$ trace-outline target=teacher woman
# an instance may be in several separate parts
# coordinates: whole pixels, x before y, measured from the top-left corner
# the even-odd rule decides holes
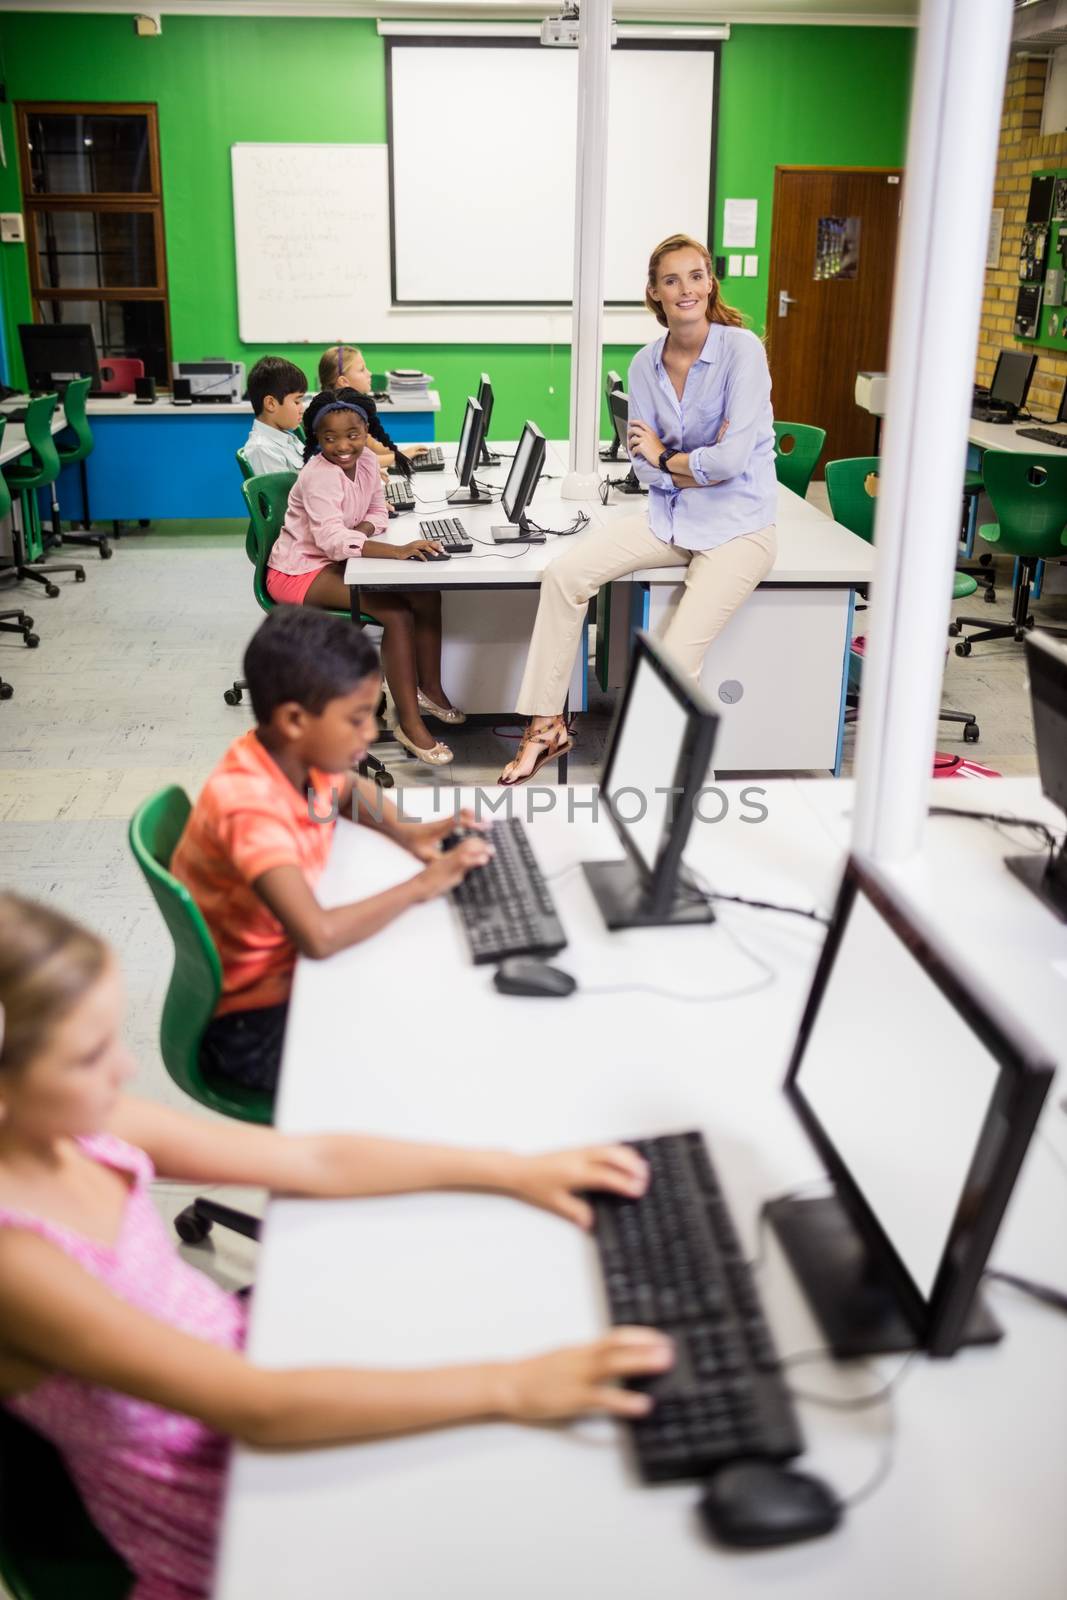
[[[676,233],[652,252],[644,303],[668,333],[638,351],[629,368],[629,451],[635,473],[649,489],[647,510],[610,523],[582,537],[546,568],[517,710],[530,718],[517,753],[498,780],[507,787],[522,783],[573,745],[561,714],[588,601],[604,583],[644,568],[679,566],[685,586],[662,631],[662,641],[688,676],[698,680],[706,650],[736,609],[772,568],[776,554],[776,482],[769,371],[762,341],[741,326],[741,314],[724,303],[706,248],[690,236]]]

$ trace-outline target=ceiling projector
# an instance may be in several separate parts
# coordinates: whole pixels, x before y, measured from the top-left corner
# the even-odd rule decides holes
[[[544,19],[541,25],[540,41],[543,46],[575,48],[579,45],[579,21],[578,8],[576,4],[565,7],[561,15]],[[617,38],[617,27],[613,20],[611,26],[611,45],[615,45]]]

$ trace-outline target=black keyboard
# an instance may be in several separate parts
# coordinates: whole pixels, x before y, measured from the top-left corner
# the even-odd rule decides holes
[[[385,483],[384,488],[385,497],[388,504],[398,511],[407,511],[414,510],[416,503],[415,497],[406,479],[391,479]]]
[[[502,961],[509,956],[555,954],[568,943],[546,883],[534,857],[523,823],[517,817],[495,822],[490,838],[495,854],[485,866],[473,869],[462,883],[451,890],[451,899],[461,915],[474,964]]]
[[[1053,447],[1067,449],[1067,431],[1061,432],[1054,432],[1049,429],[1038,427],[1034,428],[1021,428],[1017,429],[1018,436]]]
[[[973,420],[995,424],[1004,425],[1011,424],[1015,419],[1016,413],[1012,410],[998,408],[979,404],[972,407],[971,416]]]
[[[449,554],[466,554],[472,552],[473,544],[461,521],[456,518],[443,518],[420,521],[419,527],[422,538],[438,541]]]
[[[674,1340],[675,1363],[670,1372],[650,1379],[631,1380],[630,1386],[652,1393],[656,1405],[647,1417],[628,1422],[642,1476],[652,1482],[704,1477],[723,1463],[742,1456],[784,1460],[802,1452],[803,1440],[749,1263],[745,1258],[701,1134],[691,1132],[632,1142],[652,1167],[648,1192],[637,1202],[594,1193],[595,1235],[613,1323],[655,1326]]]
[[[423,471],[438,471],[444,469],[444,457],[441,448],[436,446],[428,448],[420,454],[408,457],[412,472]]]
[[[4,417],[10,423],[21,423],[25,421],[28,413],[27,407],[19,407],[17,408],[0,410],[0,416]]]

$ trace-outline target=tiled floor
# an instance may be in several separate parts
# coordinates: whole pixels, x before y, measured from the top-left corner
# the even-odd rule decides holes
[[[20,603],[33,614],[42,644],[30,652],[11,634],[0,634],[0,676],[14,684],[14,698],[0,704],[0,819],[4,884],[71,909],[111,939],[121,957],[130,993],[129,1040],[139,1064],[138,1091],[188,1106],[164,1073],[157,1046],[158,1019],[170,974],[171,944],[131,857],[125,836],[129,816],[140,800],[166,783],[180,783],[193,795],[229,741],[250,724],[250,708],[224,705],[222,693],[238,672],[242,651],[259,617],[252,598],[241,523],[179,528],[120,541],[109,563],[87,551],[85,584],[61,577],[62,595],[51,600],[28,585],[0,592],[0,608]],[[981,647],[968,661],[947,655],[944,702],[974,711],[983,729],[980,745],[963,747],[958,727],[943,731],[940,748],[966,753],[1006,772],[1031,771],[1035,763],[1021,649],[1011,642]],[[491,720],[480,719],[448,734],[458,759],[446,771],[429,772],[403,757],[394,744],[378,748],[399,783],[492,783],[514,746]],[[608,728],[611,705],[600,696],[582,719],[571,781],[593,780]],[[219,1242],[220,1264],[239,1278],[248,1271],[248,1250]],[[1067,619],[1067,598],[1060,596],[1038,605],[1041,615]],[[1010,596],[1004,586],[996,608],[970,603],[968,609],[1003,614]],[[160,1197],[168,1213],[180,1209],[184,1197],[168,1193]]]

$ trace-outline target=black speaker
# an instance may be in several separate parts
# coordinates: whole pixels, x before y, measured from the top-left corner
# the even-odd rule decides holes
[[[174,404],[192,404],[191,379],[176,377],[172,381],[172,400]]]
[[[148,376],[135,377],[135,385],[136,403],[141,404],[155,403],[156,398],[156,383],[154,377]]]

